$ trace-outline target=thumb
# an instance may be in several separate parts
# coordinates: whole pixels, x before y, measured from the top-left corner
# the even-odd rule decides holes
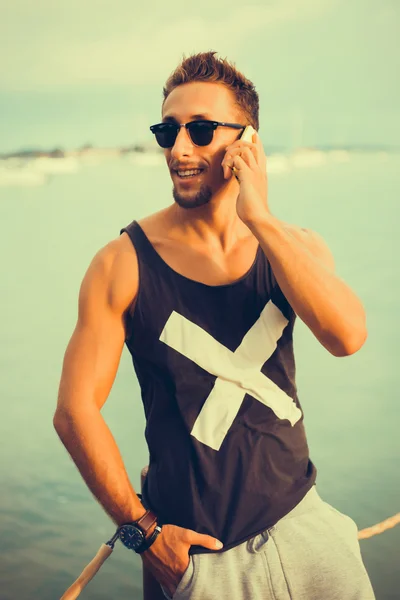
[[[221,549],[223,547],[223,543],[217,539],[213,537],[206,534],[200,534],[194,531],[190,537],[190,545],[199,545],[213,550],[217,549]]]

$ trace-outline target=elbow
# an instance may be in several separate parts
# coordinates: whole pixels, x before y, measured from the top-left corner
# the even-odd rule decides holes
[[[332,345],[329,349],[332,355],[336,357],[343,357],[352,355],[359,351],[364,344],[367,339],[368,335],[367,329],[365,329],[361,332],[357,332],[357,334],[349,335],[344,339],[336,340],[336,343]]]
[[[61,413],[62,412],[57,409],[53,417],[53,426],[55,430],[59,437],[61,437],[65,427],[65,419],[62,415]]]
[[[53,425],[56,432],[61,440],[65,438],[68,434],[71,429],[71,416],[67,414],[65,410],[58,408],[55,412],[53,419]]]
[[[55,430],[63,443],[66,440],[75,439],[86,426],[93,422],[100,413],[99,409],[94,403],[87,404],[78,407],[74,404],[70,403],[66,403],[57,407],[53,417],[53,425]]]

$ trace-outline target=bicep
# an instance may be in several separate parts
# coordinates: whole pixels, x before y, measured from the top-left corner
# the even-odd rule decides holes
[[[79,294],[77,323],[65,353],[59,391],[57,411],[68,412],[84,409],[87,403],[95,403],[100,409],[106,401],[116,376],[125,340],[124,314],[131,302],[133,293],[132,280],[121,278],[121,267],[113,256],[103,250],[95,256],[83,279]]]
[[[124,340],[124,328],[115,317],[104,310],[100,326],[92,320],[88,322],[79,318],[75,329],[69,342],[65,353],[59,391],[58,408],[69,410],[82,407],[88,402],[95,402],[99,409],[103,406],[113,385],[122,352]]]

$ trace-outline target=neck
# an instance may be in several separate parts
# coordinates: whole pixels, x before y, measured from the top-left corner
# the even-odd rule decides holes
[[[197,240],[201,243],[227,253],[239,240],[250,235],[250,231],[245,224],[241,221],[236,212],[236,201],[239,191],[239,184],[233,176],[211,199],[207,204],[196,208],[186,209],[175,203],[166,209],[170,227],[179,231],[186,237]]]

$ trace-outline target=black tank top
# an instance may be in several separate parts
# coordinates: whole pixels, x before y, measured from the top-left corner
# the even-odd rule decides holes
[[[231,284],[211,286],[190,279],[176,272],[158,254],[137,222],[133,222],[119,232],[128,234],[136,250],[139,268],[139,288],[135,310],[126,319],[126,341],[140,386],[146,421],[145,435],[149,451],[149,468],[142,492],[143,505],[154,512],[161,523],[176,525],[210,535],[222,541],[226,551],[274,524],[298,504],[315,482],[316,469],[309,457],[301,407],[297,396],[292,334],[296,315],[280,289],[265,255],[259,245],[254,263],[245,275]],[[203,547],[192,545],[189,554],[213,552]]]

